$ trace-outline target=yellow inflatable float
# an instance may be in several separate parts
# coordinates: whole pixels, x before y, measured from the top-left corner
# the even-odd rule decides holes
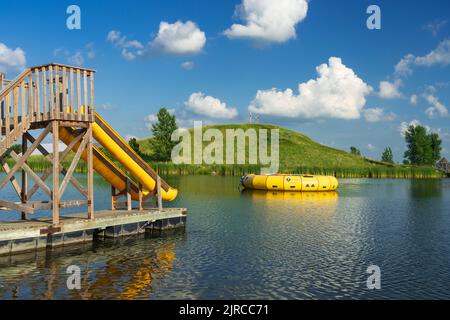
[[[264,190],[296,191],[309,192],[334,191],[338,188],[338,181],[335,177],[331,176],[307,175],[292,175],[284,174],[262,175],[257,175],[251,174],[242,177],[241,182],[242,186],[247,189]]]

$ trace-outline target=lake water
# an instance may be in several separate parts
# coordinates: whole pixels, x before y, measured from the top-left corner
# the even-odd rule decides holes
[[[140,236],[103,242],[98,242],[9,257],[0,257],[0,298],[5,299],[227,299],[345,299],[450,298],[450,180],[383,180],[341,179],[338,193],[280,193],[247,191],[242,193],[237,189],[239,178],[203,176],[168,177],[167,181],[180,190],[178,199],[168,206],[189,208],[188,222],[184,231],[170,232],[159,238]],[[96,209],[107,209],[109,204],[109,186],[96,177]],[[66,268],[71,265],[78,265],[82,272],[81,290],[68,290]],[[381,290],[367,290],[367,268],[371,265],[378,265],[381,271]],[[14,193],[10,190],[2,193],[1,197],[13,199]],[[2,218],[19,216],[0,212]],[[75,191],[70,189],[67,198],[73,198]]]

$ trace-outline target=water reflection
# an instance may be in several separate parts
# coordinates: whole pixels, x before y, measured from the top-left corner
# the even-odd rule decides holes
[[[51,251],[43,251],[5,257],[0,257],[0,298],[5,299],[29,298],[38,299],[141,299],[148,298],[153,290],[153,283],[163,280],[172,270],[176,261],[176,245],[184,241],[184,233],[179,231],[168,236],[156,239],[137,237],[130,239],[110,240],[61,248]],[[69,275],[66,271],[69,265],[77,265],[81,270],[81,290],[67,290],[67,282]],[[131,245],[134,250],[128,250]]]

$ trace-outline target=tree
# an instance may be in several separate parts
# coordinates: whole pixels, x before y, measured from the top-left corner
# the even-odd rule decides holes
[[[360,156],[361,154],[360,150],[353,146],[351,146],[350,149],[350,153],[356,155]]]
[[[442,146],[441,148],[442,141],[439,137],[439,135],[435,133],[433,133],[429,135],[429,136],[431,147],[431,158],[432,164],[435,164],[441,158],[441,154]]]
[[[128,143],[131,148],[139,155],[142,156],[140,149],[140,146],[136,139],[137,138],[131,138]]]
[[[390,147],[386,147],[384,150],[383,155],[382,153],[381,161],[388,163],[394,163],[393,153]]]
[[[441,144],[442,142],[439,137],[438,134],[434,133],[428,134],[426,128],[422,126],[418,126],[410,125],[405,133],[405,140],[407,145],[407,149],[405,152],[404,157],[409,160],[410,163],[414,165],[433,165],[440,158]]]
[[[171,136],[174,131],[178,129],[175,116],[170,113],[166,108],[161,108],[157,114],[157,122],[152,125],[153,138],[151,139],[151,143],[153,154],[152,158],[157,161],[171,161],[171,154],[172,150],[176,143],[171,140]]]

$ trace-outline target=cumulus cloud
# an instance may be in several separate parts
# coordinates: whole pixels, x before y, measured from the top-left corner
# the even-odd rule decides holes
[[[420,126],[422,125],[420,121],[418,120],[413,120],[409,122],[403,122],[399,125],[398,130],[400,133],[402,137],[404,137],[406,132],[410,126],[414,126],[415,127]],[[429,131],[429,129],[431,128],[427,127],[427,131]]]
[[[269,42],[282,43],[296,37],[296,26],[306,18],[308,9],[308,0],[243,0],[241,4],[236,7],[235,15],[245,21],[245,24],[234,24],[228,29],[224,33],[227,37],[232,39],[241,38],[247,38],[265,42]]]
[[[431,107],[427,108],[425,112],[427,116],[431,119],[431,118],[442,117],[447,117],[449,114],[448,110],[445,105],[442,104],[437,97],[431,94],[425,96],[426,101],[427,101],[430,106]]]
[[[26,53],[20,48],[11,49],[5,44],[0,42],[0,71],[4,72],[9,71],[20,71],[26,68]]]
[[[446,66],[450,64],[450,39],[441,42],[437,47],[429,53],[423,56],[416,56],[409,54],[404,57],[400,61],[395,67],[395,71],[398,76],[406,76],[412,74],[414,66],[423,66],[428,67],[438,65]]]
[[[330,57],[328,64],[322,64],[316,68],[318,75],[318,79],[313,79],[298,85],[299,95],[294,94],[293,89],[287,89],[284,91],[280,91],[274,88],[270,90],[259,90],[256,95],[255,99],[249,104],[249,111],[255,113],[295,118],[302,118],[307,119],[322,118],[359,119],[366,102],[366,97],[373,89],[356,75],[354,71],[343,64],[341,59],[336,57]]]
[[[146,45],[137,40],[130,40],[120,32],[115,30],[110,31],[107,36],[107,40],[117,48],[121,49],[121,53],[124,59],[129,60],[134,60],[138,58],[143,57],[152,53],[159,53],[179,55],[196,54],[201,52],[206,43],[206,34],[192,21],[169,23],[164,21],[160,23],[158,32],[155,38]]]
[[[185,102],[185,106],[191,111],[197,114],[206,116],[211,118],[215,118],[230,119],[234,118],[239,114],[235,108],[229,107],[223,102],[218,99],[211,96],[207,96],[201,92],[191,94],[189,100]]]
[[[393,112],[388,113],[384,113],[386,112],[381,108],[371,108],[365,110],[364,113],[365,120],[368,122],[374,122],[391,121],[395,120],[396,116]]]
[[[206,37],[204,32],[200,30],[198,26],[194,22],[190,21],[185,22],[177,21],[172,24],[162,21],[160,25],[158,33],[156,37],[152,43],[152,47],[164,53],[180,55],[187,54],[195,54],[201,52],[206,42]]]
[[[79,51],[76,52],[76,53],[68,57],[68,63],[74,66],[82,66],[84,62],[84,58],[81,52]]]
[[[402,82],[399,79],[393,82],[385,81],[381,81],[379,85],[379,96],[384,99],[391,99],[400,98],[401,96],[401,92],[400,94],[399,87],[400,87]]]
[[[413,95],[412,94],[410,98],[410,102],[412,105],[416,105],[418,101],[418,96],[414,94]]]
[[[375,146],[369,143],[367,146],[367,149],[372,151],[373,150],[377,149],[376,148]]]

